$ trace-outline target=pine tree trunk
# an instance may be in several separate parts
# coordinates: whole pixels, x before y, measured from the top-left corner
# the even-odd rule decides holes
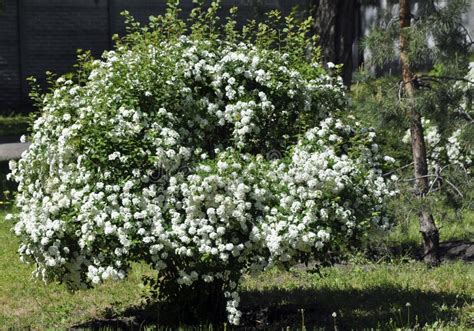
[[[440,264],[439,253],[439,233],[431,213],[423,202],[424,199],[429,190],[429,185],[426,149],[421,116],[416,107],[414,98],[415,98],[416,89],[414,83],[414,76],[411,70],[408,56],[406,31],[403,30],[410,26],[411,17],[409,0],[400,0],[400,25],[401,29],[400,34],[400,57],[402,69],[402,74],[404,90],[408,98],[410,125],[411,141],[414,165],[415,185],[415,194],[421,201],[419,214],[420,230],[423,238],[424,250],[424,261],[429,264],[434,266]]]

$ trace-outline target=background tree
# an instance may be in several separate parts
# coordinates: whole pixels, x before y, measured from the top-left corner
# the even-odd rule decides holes
[[[469,53],[473,44],[468,32],[462,22],[462,15],[468,10],[470,3],[464,0],[453,0],[444,4],[440,1],[430,1],[420,2],[415,5],[408,0],[399,0],[399,17],[394,17],[390,12],[384,13],[380,20],[380,24],[366,37],[365,44],[372,54],[368,64],[374,69],[382,69],[399,62],[401,78],[385,77],[385,86],[379,86],[373,97],[378,108],[383,110],[383,120],[394,123],[398,128],[410,130],[412,159],[408,164],[413,165],[414,177],[401,180],[414,184],[414,194],[418,199],[410,199],[410,206],[417,209],[424,246],[424,261],[434,265],[439,263],[438,247],[439,243],[439,235],[432,213],[434,205],[442,201],[444,206],[449,202],[451,206],[458,207],[467,201],[472,188],[468,186],[470,173],[466,166],[472,165],[472,160],[464,156],[471,153],[469,137],[472,141],[472,109],[466,101],[466,89],[461,87],[465,79],[469,61]],[[465,162],[458,162],[451,157],[449,151],[443,162],[434,164],[432,155],[433,149],[427,151],[425,129],[422,124],[432,120],[442,143],[451,144],[452,136],[456,131],[456,144],[462,146]],[[389,133],[386,137],[392,147],[401,143],[396,135]],[[366,70],[362,76],[372,79],[374,75]]]
[[[345,84],[350,85],[354,66],[353,59],[353,43],[358,39],[358,35],[360,14],[359,9],[361,2],[357,0],[352,1],[338,0],[313,0],[310,5],[311,10],[311,14],[314,19],[314,32],[318,35],[323,55],[326,61],[331,61],[339,64],[343,64],[342,76]]]

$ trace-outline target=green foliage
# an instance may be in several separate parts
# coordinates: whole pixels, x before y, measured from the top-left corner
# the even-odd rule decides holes
[[[32,96],[41,112],[34,124],[28,151],[18,162],[11,162],[11,176],[19,183],[15,232],[21,239],[19,251],[22,259],[36,265],[35,275],[46,281],[63,281],[76,290],[93,286],[109,279],[123,280],[127,275],[133,262],[145,261],[158,272],[157,279],[148,280],[158,298],[191,319],[225,320],[225,312],[232,325],[240,321],[238,285],[243,273],[275,266],[286,267],[313,259],[326,263],[330,258],[329,252],[354,248],[374,227],[389,228],[383,200],[396,193],[382,174],[392,163],[379,154],[373,130],[344,124],[348,101],[340,78],[333,75],[340,69],[330,64],[327,72],[319,61],[319,51],[310,32],[312,19],[283,18],[277,11],[270,12],[262,23],[251,22],[241,30],[235,29],[234,8],[223,25],[217,15],[219,5],[216,0],[206,7],[199,1],[187,21],[180,20],[178,3],[170,3],[164,16],[150,17],[150,23],[142,26],[124,11],[128,35],[116,41],[114,50],[105,52],[100,60],[92,59],[89,52],[79,52],[78,63],[73,73],[58,78],[48,73],[50,88],[44,96],[33,88]]]
[[[371,64],[381,67],[388,63],[398,62],[398,46],[397,42],[402,32],[408,40],[408,52],[409,62],[413,69],[422,68],[427,65],[441,63],[447,66],[451,75],[465,71],[468,63],[466,56],[472,45],[472,41],[464,24],[462,16],[470,9],[471,2],[467,0],[437,1],[439,0],[417,2],[418,10],[414,13],[410,27],[401,32],[398,16],[394,16],[389,12],[384,12],[379,19],[378,24],[364,40],[364,47],[371,50]]]
[[[463,0],[443,1],[429,1],[417,2],[418,10],[412,14],[411,26],[401,31],[398,17],[389,12],[383,13],[378,26],[364,39],[364,46],[372,53],[366,65],[356,76],[358,83],[352,87],[352,92],[355,116],[377,128],[380,133],[381,147],[385,153],[396,156],[401,168],[399,172],[401,196],[394,210],[415,211],[412,196],[413,177],[410,165],[412,157],[409,146],[400,139],[405,136],[409,126],[409,117],[400,76],[387,74],[377,77],[374,72],[383,70],[385,66],[392,66],[398,62],[400,33],[408,39],[408,56],[411,69],[415,74],[414,81],[416,92],[410,103],[424,118],[425,141],[427,145],[430,181],[432,185],[428,197],[423,203],[430,206],[439,217],[447,205],[457,210],[465,208],[472,208],[473,189],[472,182],[472,157],[474,149],[472,94],[474,90],[472,80],[469,76],[469,64],[472,54],[472,40],[463,24],[463,15],[470,7],[470,2]],[[451,157],[455,154],[466,161],[459,163]]]
[[[0,136],[19,136],[27,133],[29,127],[32,119],[28,116],[22,115],[12,115],[6,116],[0,116]]]
[[[403,110],[398,105],[399,77],[387,75],[376,79],[365,77],[361,77],[368,72],[358,72],[358,81],[351,86],[350,94],[352,98],[352,108],[351,113],[366,127],[375,127],[378,133],[377,140],[383,150],[384,154],[394,157],[397,161],[399,166],[403,166],[411,162],[411,151],[408,145],[402,142],[401,138],[409,127],[409,124]]]
[[[120,13],[124,16],[128,34],[121,40],[117,40],[117,47],[126,44],[138,47],[144,43],[176,40],[184,34],[189,34],[191,39],[210,41],[215,46],[220,43],[221,39],[227,42],[237,44],[241,42],[247,44],[252,44],[261,49],[271,48],[290,55],[290,59],[298,68],[298,64],[305,66],[304,62],[317,62],[320,58],[320,50],[316,43],[318,37],[310,33],[313,22],[313,17],[298,17],[297,12],[293,11],[289,16],[282,17],[280,12],[276,10],[266,13],[263,22],[252,20],[242,27],[240,31],[236,28],[236,17],[237,7],[231,8],[229,14],[222,20],[217,14],[220,7],[219,1],[212,1],[206,10],[203,0],[198,0],[187,21],[183,21],[178,17],[181,11],[179,7],[179,1],[169,3],[165,14],[157,17],[150,16],[150,24],[142,26],[126,11]]]

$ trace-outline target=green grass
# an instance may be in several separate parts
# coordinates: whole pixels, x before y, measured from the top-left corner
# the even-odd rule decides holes
[[[31,274],[33,267],[20,263],[16,251],[18,246],[16,238],[9,230],[11,225],[6,222],[2,215],[0,223],[0,325],[5,327],[42,329],[50,327],[65,327],[76,323],[101,317],[108,306],[113,306],[118,310],[129,305],[139,303],[142,291],[139,285],[141,281],[141,276],[150,273],[147,267],[140,265],[136,266],[128,279],[120,284],[114,283],[108,283],[90,291],[80,291],[74,294],[67,291],[63,285],[55,284],[46,285],[39,281],[32,279]]]
[[[474,237],[474,211],[466,211],[458,218],[451,215],[443,217],[439,215],[435,215],[435,220],[440,232],[440,241],[452,241],[459,240],[472,241]],[[408,219],[399,221],[399,224],[391,231],[387,237],[387,240],[395,244],[402,244],[408,242],[417,242],[421,244],[421,236],[420,236],[418,219],[415,216]]]
[[[362,263],[325,268],[318,274],[299,269],[288,272],[272,270],[256,275],[246,276],[241,288],[244,319],[255,326],[261,327],[302,329],[302,324],[309,329],[320,328],[334,329],[334,323],[340,330],[368,328],[391,329],[426,324],[436,329],[465,329],[474,328],[474,265],[460,262],[445,264],[438,268],[429,269],[419,262],[376,263],[362,260]],[[143,325],[150,329],[156,324],[154,312],[143,303],[142,296],[146,290],[141,284],[141,276],[152,272],[145,266],[137,264],[127,281],[119,283],[108,283],[91,290],[68,293],[64,286],[57,284],[46,285],[31,278],[32,267],[20,263],[16,254],[17,240],[9,230],[10,226],[1,215],[0,223],[0,328],[62,329],[81,324],[109,329],[117,325],[103,322],[104,318],[113,317],[122,321],[146,319]],[[338,315],[335,319],[331,316],[333,311]]]
[[[417,261],[412,263],[347,265],[323,269],[320,275],[299,271],[283,273],[276,270],[252,277],[247,277],[243,288],[250,292],[243,297],[243,306],[251,302],[255,306],[262,306],[265,302],[290,307],[280,309],[280,317],[293,311],[293,324],[298,324],[298,319],[294,320],[296,309],[304,309],[306,326],[309,328],[332,327],[334,322],[343,330],[350,329],[377,328],[388,329],[394,327],[413,327],[416,322],[420,326],[437,324],[444,327],[453,326],[464,328],[474,327],[474,308],[473,304],[474,288],[474,267],[460,262],[445,264],[436,269],[429,269]],[[335,322],[331,316],[334,311],[337,316]]]
[[[386,260],[395,257],[399,258],[401,257],[410,258],[419,257],[422,246],[422,239],[419,228],[418,218],[413,216],[403,220],[398,220],[398,223],[389,231],[376,234],[372,237],[367,251],[367,255],[377,259],[381,258]],[[462,242],[466,243],[473,242],[474,234],[474,211],[467,210],[459,217],[452,215],[443,218],[435,214],[435,221],[440,233],[440,241],[442,244],[448,242]]]

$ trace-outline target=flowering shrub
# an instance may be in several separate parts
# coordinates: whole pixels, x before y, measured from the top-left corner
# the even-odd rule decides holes
[[[47,281],[60,280],[75,288],[87,287],[109,279],[123,279],[133,261],[145,261],[158,271],[159,294],[163,299],[178,300],[185,291],[198,291],[210,284],[216,285],[225,299],[229,322],[239,324],[237,285],[241,276],[247,270],[260,270],[273,265],[288,266],[313,257],[325,261],[328,250],[334,250],[363,236],[374,225],[389,226],[383,206],[385,197],[395,194],[382,176],[383,159],[379,154],[374,131],[346,125],[340,119],[347,104],[340,78],[334,78],[321,67],[306,35],[309,24],[289,25],[285,31],[287,38],[277,46],[258,30],[251,37],[237,37],[232,21],[224,26],[225,34],[213,34],[203,22],[208,13],[193,14],[196,21],[189,36],[184,35],[184,24],[176,18],[176,8],[172,7],[164,17],[153,18],[148,28],[135,27],[126,38],[99,60],[85,61],[74,77],[60,77],[40,100],[41,115],[34,124],[30,148],[17,163],[11,163],[12,176],[19,184],[15,232],[21,239],[20,254],[22,259],[37,264],[35,275]]]

